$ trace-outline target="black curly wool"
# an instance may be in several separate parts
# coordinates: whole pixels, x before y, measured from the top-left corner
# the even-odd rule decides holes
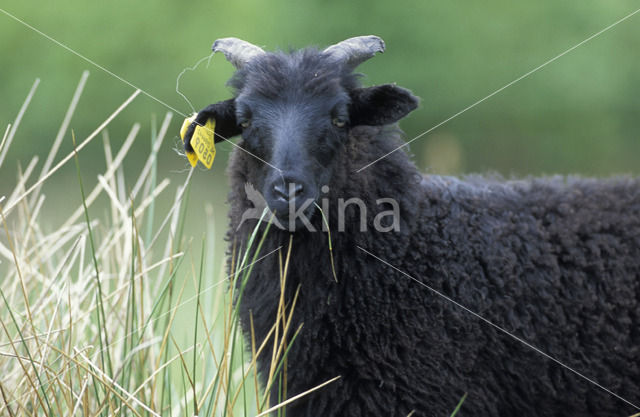
[[[628,416],[636,409],[359,250],[359,246],[633,403],[640,404],[640,180],[624,178],[605,180],[554,178],[501,182],[474,176],[466,179],[421,175],[403,152],[396,152],[359,176],[352,172],[400,145],[398,135],[381,129],[361,127],[353,130],[330,185],[331,191],[346,198],[357,195],[373,206],[376,198],[392,196],[400,203],[402,217],[400,233],[362,233],[356,230],[332,234],[338,281],[332,277],[326,233],[295,232],[288,283],[290,298],[299,284],[300,292],[292,327],[305,323],[288,357],[288,391],[293,396],[340,374],[341,379],[288,409],[288,416],[408,416],[449,416],[464,393],[469,393],[460,416]],[[262,340],[274,324],[280,291],[277,256],[259,262],[244,292],[241,310],[246,329],[251,310],[258,339]],[[251,181],[251,165],[257,162],[236,151],[231,162],[231,229],[236,229],[241,213],[250,207],[242,190],[245,183]],[[272,228],[265,242],[263,253],[288,244],[290,233]],[[244,225],[237,235],[244,237],[255,223]],[[268,371],[269,361],[262,361],[261,370]],[[358,218],[345,223],[358,225]]]
[[[287,354],[286,392],[289,398],[335,377],[340,379],[286,407],[286,416],[449,416],[463,395],[469,393],[458,416],[627,416],[640,412],[632,404],[640,406],[640,180],[633,178],[592,179],[559,177],[512,180],[475,176],[459,178],[420,174],[406,152],[397,151],[357,174],[359,169],[403,144],[400,132],[392,126],[353,126],[334,156],[328,192],[319,196],[327,200],[337,283],[332,272],[327,233],[298,230],[292,233],[271,227],[260,253],[265,254],[281,246],[285,253],[293,236],[285,299],[289,305],[300,288],[291,328],[303,327]],[[252,320],[258,346],[273,327],[280,298],[280,257],[274,254],[255,264],[239,305],[244,333],[250,338]],[[249,220],[238,227],[243,212],[253,207],[244,193],[245,183],[260,184],[263,163],[243,151],[234,151],[230,163],[230,243],[241,247],[257,223]],[[399,231],[377,232],[372,227],[380,198],[395,198],[400,208]],[[360,212],[354,206],[346,210],[345,232],[338,232],[338,198],[357,197],[366,203],[368,231],[360,232]],[[260,356],[259,367],[264,383],[271,364],[271,353]],[[310,220],[318,231],[323,225],[317,212]]]

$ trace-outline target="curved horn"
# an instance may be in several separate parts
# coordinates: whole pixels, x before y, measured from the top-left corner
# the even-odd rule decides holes
[[[259,47],[238,38],[228,37],[230,38],[222,38],[215,41],[212,46],[212,52],[221,52],[225,55],[226,59],[234,65],[238,69],[242,68],[247,62],[256,56],[264,54],[264,50]]]
[[[378,52],[384,52],[385,48],[384,41],[380,38],[373,35],[350,38],[327,48],[322,52],[332,57],[337,61],[341,61],[353,69],[363,62],[373,57]]]

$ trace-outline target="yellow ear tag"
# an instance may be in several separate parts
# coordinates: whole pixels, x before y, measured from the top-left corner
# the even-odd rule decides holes
[[[211,169],[216,152],[214,142],[215,120],[210,118],[204,126],[196,126],[190,143],[195,152],[187,152],[187,157],[191,165],[195,167],[199,159],[208,169]],[[195,120],[196,114],[184,120],[180,133],[183,143],[186,131],[191,123]]]
[[[185,118],[185,119],[182,126],[180,130],[180,136],[184,144],[184,137],[189,126],[193,121],[195,118],[197,114],[194,113],[191,117]],[[198,159],[197,155],[193,152],[186,152],[186,155],[192,167],[195,167],[197,163]]]

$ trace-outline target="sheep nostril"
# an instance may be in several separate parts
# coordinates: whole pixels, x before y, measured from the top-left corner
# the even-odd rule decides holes
[[[304,186],[301,184],[291,182],[286,184],[278,183],[273,185],[273,191],[275,196],[286,201],[289,201],[293,199],[302,195],[304,191]]]
[[[298,197],[303,194],[304,188],[302,184],[290,183],[289,186],[289,196],[292,197]]]
[[[284,185],[285,184],[278,183],[273,185],[273,191],[276,197],[280,198],[286,201],[288,201],[289,197],[288,193]]]

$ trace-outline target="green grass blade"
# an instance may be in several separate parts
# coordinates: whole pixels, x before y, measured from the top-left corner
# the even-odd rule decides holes
[[[467,393],[465,393],[461,398],[459,402],[453,412],[450,417],[453,417],[458,413],[467,397]]]
[[[46,416],[52,416],[56,415],[52,412],[52,408],[48,400],[48,396],[44,389],[44,385],[42,381],[39,373],[36,366],[23,334],[10,306],[8,301],[5,296],[4,292],[0,287],[0,293],[7,309],[14,324],[18,332],[21,342],[24,347],[35,375],[38,381],[39,387],[42,392],[42,398],[38,395],[39,402],[40,400],[41,402],[43,397],[48,411]],[[2,323],[8,338],[10,340],[11,338],[3,322]],[[18,353],[16,350],[16,356]]]
[[[96,299],[97,305],[96,314],[99,329],[98,336],[100,347],[101,364],[103,369],[108,369],[109,375],[113,374],[113,368],[109,348],[109,343],[106,328],[106,316],[104,311],[102,285],[100,277],[99,270],[91,224],[86,203],[78,154],[76,148],[75,133],[72,130],[72,136],[74,151],[74,156],[79,184],[88,232],[91,251],[96,276],[97,290]],[[106,364],[109,368],[105,368],[105,354],[106,356]],[[104,335],[104,344],[103,341],[103,333]]]

